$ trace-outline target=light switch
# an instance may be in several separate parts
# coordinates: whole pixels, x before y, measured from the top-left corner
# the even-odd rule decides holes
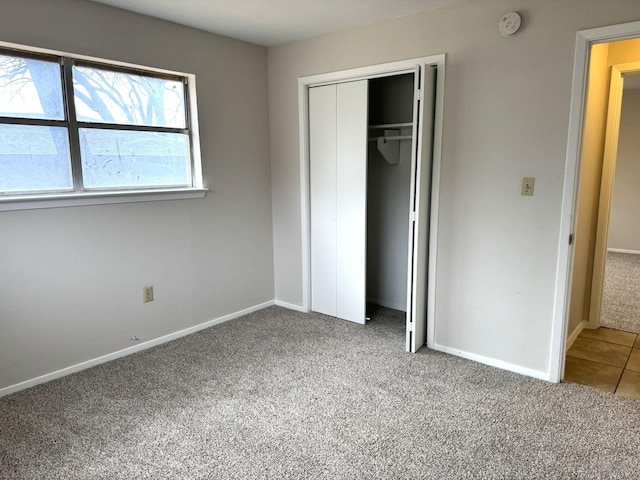
[[[521,195],[526,196],[533,196],[534,193],[535,177],[523,177],[522,182],[522,186]]]

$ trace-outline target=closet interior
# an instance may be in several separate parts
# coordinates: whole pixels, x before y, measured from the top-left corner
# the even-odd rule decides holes
[[[367,315],[370,316],[372,304],[407,312],[408,256],[409,243],[411,170],[414,94],[414,73],[378,78],[369,80],[368,97],[367,197],[366,280]]]

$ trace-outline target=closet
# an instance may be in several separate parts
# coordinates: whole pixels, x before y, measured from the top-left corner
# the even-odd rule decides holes
[[[414,74],[405,74],[370,80],[369,86],[367,174],[367,238],[366,242],[367,258],[366,294],[368,303],[406,312],[410,213],[411,161],[413,114]]]
[[[310,250],[311,310],[358,323],[366,323],[368,302],[406,312],[406,349],[415,352],[426,340],[426,287],[430,184],[435,88],[435,68],[419,64],[413,71],[310,87],[308,96]]]

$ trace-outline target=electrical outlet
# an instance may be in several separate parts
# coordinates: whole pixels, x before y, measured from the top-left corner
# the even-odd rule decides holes
[[[144,303],[150,302],[154,300],[153,290],[153,286],[143,287],[143,299]]]
[[[526,196],[533,196],[534,193],[535,177],[523,177],[522,182],[522,186],[521,195]]]

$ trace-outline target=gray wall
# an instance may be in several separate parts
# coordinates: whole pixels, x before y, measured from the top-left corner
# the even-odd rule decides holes
[[[619,140],[610,221],[608,248],[630,250],[640,252],[640,110],[640,89],[624,90],[620,121]]]
[[[131,346],[130,335],[148,340],[274,299],[273,279],[266,52],[264,48],[82,0],[2,0],[0,7],[0,40],[180,71],[196,73],[204,179],[212,191],[203,199],[6,212],[0,213],[0,388]],[[142,304],[142,286],[154,284],[155,302]]]
[[[548,373],[549,368],[559,234],[575,42],[577,30],[640,19],[637,0],[490,0],[463,4],[272,48],[268,52],[269,100],[273,201],[275,298],[295,304],[302,303],[300,183],[297,77],[410,58],[442,53],[448,54],[446,76],[435,309],[435,341],[443,347],[525,370]],[[516,9],[525,17],[522,32],[513,38],[501,38],[496,25],[501,15]],[[519,196],[522,176],[536,176],[536,191],[533,197]]]

